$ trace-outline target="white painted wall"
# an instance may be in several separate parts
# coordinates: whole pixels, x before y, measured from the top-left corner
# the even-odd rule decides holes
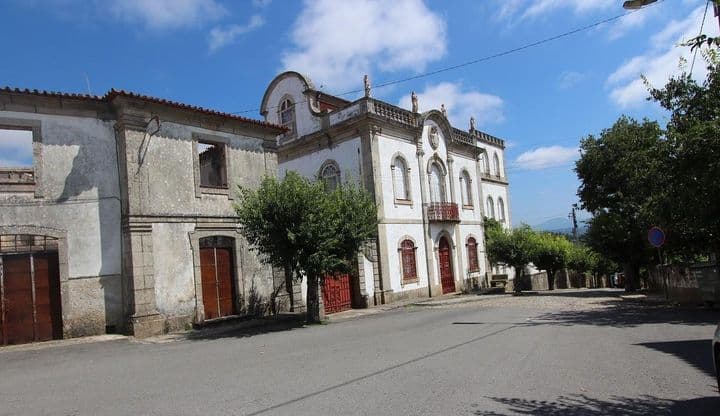
[[[378,153],[380,161],[379,166],[379,180],[381,181],[383,193],[383,209],[382,216],[390,221],[393,219],[409,219],[422,220],[422,208],[420,174],[416,153],[416,145],[407,141],[385,135],[386,136],[378,136]],[[412,200],[412,205],[396,204],[393,183],[393,171],[391,167],[394,161],[395,156],[399,154],[404,157],[409,169],[410,192]]]
[[[351,178],[358,179],[360,170],[360,138],[356,137],[339,143],[331,148],[325,148],[308,154],[293,160],[286,161],[279,163],[279,177],[284,177],[287,171],[294,171],[303,176],[314,179],[317,178],[321,165],[328,160],[333,160],[338,163],[341,173],[341,177],[342,181],[346,181]]]
[[[505,207],[505,221],[506,227],[509,227],[509,208],[507,186],[493,183],[489,182],[485,182],[482,184],[483,196],[484,199],[483,204],[487,205],[487,200],[488,196],[492,197],[495,207],[495,218],[498,219],[500,218],[498,208],[498,198],[502,197]]]
[[[368,299],[372,299],[374,294],[374,284],[373,263],[364,255],[362,256],[363,262],[364,278],[365,286],[365,290],[368,296]]]
[[[426,262],[424,241],[422,224],[380,224],[386,230],[388,252],[387,254],[391,289],[395,292],[399,292],[426,287],[428,282]],[[418,276],[418,282],[402,285],[402,271],[400,254],[398,250],[400,242],[407,236],[411,237],[416,242],[416,269]]]

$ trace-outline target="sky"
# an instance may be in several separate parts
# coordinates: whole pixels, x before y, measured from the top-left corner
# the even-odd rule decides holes
[[[417,92],[421,111],[446,105],[452,125],[466,130],[473,115],[477,128],[505,140],[512,222],[535,225],[556,217],[566,217],[577,197],[578,180],[572,169],[578,156],[579,139],[608,127],[622,114],[640,119],[645,117],[665,123],[668,115],[650,101],[641,74],[655,87],[661,87],[670,76],[679,72],[683,55],[686,71],[692,60],[691,51],[677,44],[700,33],[706,0],[663,0],[631,14],[622,8],[623,0],[392,0],[315,0],[311,1],[267,0],[225,1],[215,0],[0,0],[0,37],[4,51],[0,60],[0,86],[103,95],[112,87],[261,119],[258,108],[266,87],[283,70],[296,70],[310,77],[318,89],[349,99],[358,98],[364,73],[371,77],[374,97],[410,109],[410,91]],[[23,161],[30,157],[18,132],[0,141],[0,164]],[[563,37],[513,52],[507,52],[626,13],[621,18]],[[717,36],[718,22],[710,5],[702,32]],[[702,57],[698,56],[692,74],[699,80],[706,74]],[[426,76],[421,75],[473,61],[477,62]],[[383,87],[377,85],[417,77]]]

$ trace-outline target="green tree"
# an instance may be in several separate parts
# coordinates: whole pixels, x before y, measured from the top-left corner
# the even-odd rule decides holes
[[[581,141],[581,157],[576,163],[575,170],[581,183],[578,193],[583,208],[593,213],[585,239],[595,251],[622,265],[626,279],[626,291],[633,292],[639,287],[639,269],[649,261],[646,233],[650,226],[655,225],[656,215],[652,208],[658,200],[665,198],[665,191],[663,184],[668,173],[665,162],[668,151],[667,144],[662,138],[662,132],[657,122],[646,120],[640,122],[624,116],[618,119],[611,128],[603,130],[599,137],[588,136]]]
[[[532,263],[538,268],[547,272],[548,278],[548,286],[549,290],[554,290],[555,274],[560,270],[566,267],[572,245],[565,236],[557,235],[550,233],[534,233],[529,235],[534,239],[530,258]]]
[[[293,277],[302,274],[307,278],[307,321],[311,323],[320,322],[319,288],[325,277],[350,271],[354,257],[363,243],[375,236],[377,212],[371,195],[354,183],[341,184],[328,193],[324,183],[311,181],[293,172],[288,172],[282,180],[269,177],[264,179],[257,189],[241,189],[241,198],[236,207],[243,235],[262,254],[268,263],[285,268],[285,287],[291,295]]]
[[[503,263],[508,265],[514,268],[516,273],[514,287],[515,292],[520,292],[522,289],[520,282],[526,265],[531,262],[531,256],[533,252],[535,243],[534,232],[527,225],[508,231],[486,220],[486,247],[488,258],[492,264]]]
[[[666,168],[669,174],[663,184],[666,188],[665,197],[654,201],[653,209],[667,228],[669,250],[685,258],[691,258],[712,253],[720,254],[720,206],[717,202],[720,194],[720,121],[720,68],[717,49],[709,49],[704,51],[708,69],[708,76],[700,85],[686,73],[673,78],[661,89],[650,89],[651,97],[672,114],[665,130],[669,149]]]

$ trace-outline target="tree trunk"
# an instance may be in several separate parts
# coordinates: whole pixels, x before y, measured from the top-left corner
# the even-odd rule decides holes
[[[307,306],[306,323],[321,323],[320,317],[319,286],[319,280],[318,276],[313,276],[307,275]]]
[[[524,266],[522,267],[515,267],[516,273],[514,285],[514,291],[516,294],[520,294],[522,290],[522,279],[524,270]]]
[[[285,265],[284,269],[285,279],[285,288],[289,298],[290,306],[290,312],[294,312],[294,301],[293,278],[293,264],[288,261]]]
[[[550,290],[554,290],[555,288],[555,271],[551,270],[549,270],[547,271],[548,283],[548,289]]]
[[[631,263],[626,263],[622,265],[625,279],[625,292],[631,293],[636,291],[639,287],[638,281],[639,277],[639,266]]]

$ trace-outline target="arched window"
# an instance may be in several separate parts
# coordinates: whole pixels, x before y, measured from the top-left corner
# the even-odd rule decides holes
[[[430,190],[431,202],[437,203],[440,202],[446,202],[445,182],[443,173],[440,166],[436,163],[433,163],[430,170]]]
[[[492,198],[493,197],[488,196],[487,201],[487,210],[486,217],[491,218],[495,219],[495,209],[494,202]]]
[[[295,107],[293,102],[288,97],[281,102],[278,112],[279,110],[278,118],[281,125],[289,129],[289,132],[286,134],[293,134],[295,131]]]
[[[487,153],[483,153],[482,159],[484,172],[486,175],[490,175],[491,171],[490,170],[490,166],[489,159]]]
[[[499,158],[496,152],[494,154],[493,161],[495,174],[499,177],[503,176],[500,167],[500,163]]]
[[[416,255],[415,254],[416,247],[413,241],[409,239],[406,239],[401,242],[400,246],[401,262],[403,282],[417,281]]]
[[[476,238],[472,237],[468,237],[466,245],[467,249],[469,271],[474,272],[479,271],[478,251]]]
[[[398,200],[406,201],[410,200],[409,183],[409,178],[407,165],[405,161],[401,156],[396,156],[391,167],[392,169],[393,183],[395,199]]]
[[[340,169],[334,161],[326,161],[321,168],[320,171],[319,177],[325,184],[326,189],[330,191],[336,189],[340,182]]]
[[[464,206],[473,206],[472,181],[469,174],[467,170],[463,170],[460,177],[462,202]]]
[[[505,208],[503,199],[500,197],[498,197],[498,204],[497,208],[498,212],[498,217],[501,222],[504,222],[506,218],[505,213]]]

